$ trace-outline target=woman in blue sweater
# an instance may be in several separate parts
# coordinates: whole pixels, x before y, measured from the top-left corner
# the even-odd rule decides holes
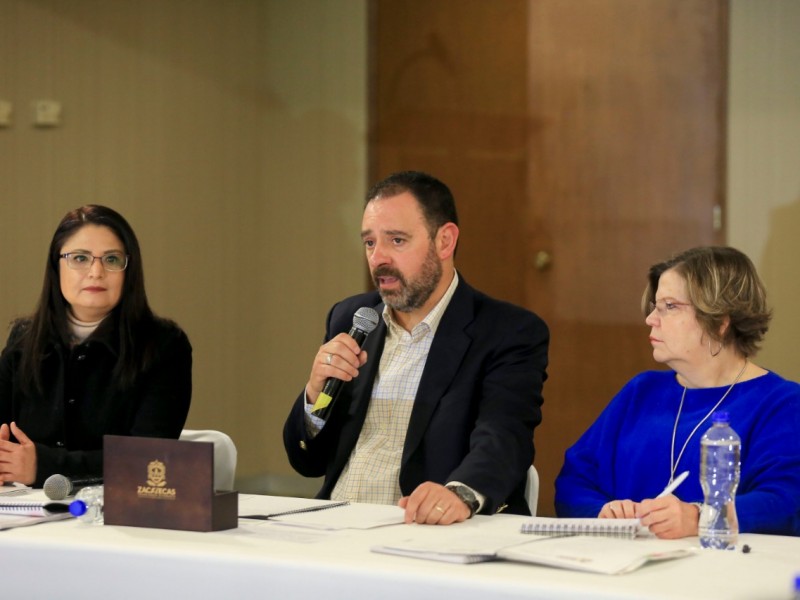
[[[765,290],[751,261],[738,250],[721,247],[703,247],[689,250],[651,268],[643,301],[654,359],[671,370],[643,372],[628,382],[574,446],[567,450],[564,466],[556,480],[556,512],[561,517],[637,518],[658,537],[673,538],[697,535],[699,506],[704,497],[699,482],[700,438],[711,425],[711,414],[718,409],[728,411],[732,426],[742,439],[741,476],[735,502],[741,531],[800,536],[800,386],[750,362],[766,333],[771,314],[766,305]],[[691,476],[671,495],[655,498],[679,473],[688,470]]]

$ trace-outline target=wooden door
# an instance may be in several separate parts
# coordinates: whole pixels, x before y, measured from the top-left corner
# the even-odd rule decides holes
[[[371,5],[371,114],[370,175],[372,181],[398,169],[424,169],[446,181],[456,195],[462,230],[457,266],[468,281],[488,293],[531,308],[551,325],[550,377],[545,385],[544,421],[536,433],[536,465],[541,477],[539,514],[553,514],[553,484],[566,449],[587,427],[622,384],[638,371],[654,367],[639,304],[648,265],[689,246],[721,242],[724,169],[724,116],[727,16],[725,0],[412,0],[375,0]]]

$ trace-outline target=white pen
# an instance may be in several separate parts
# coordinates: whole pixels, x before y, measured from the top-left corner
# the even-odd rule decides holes
[[[689,471],[684,471],[669,483],[666,487],[656,498],[661,498],[666,496],[672,493],[686,478],[689,474]]]

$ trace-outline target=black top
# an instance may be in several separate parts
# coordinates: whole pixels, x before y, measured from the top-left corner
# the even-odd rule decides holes
[[[191,399],[192,348],[186,335],[178,326],[168,320],[156,319],[149,328],[157,350],[154,360],[133,385],[123,390],[114,385],[113,373],[118,357],[119,341],[116,317],[111,315],[82,343],[71,348],[55,339],[49,346],[42,365],[44,393],[28,394],[21,389],[18,372],[21,358],[20,341],[28,330],[29,321],[21,320],[14,324],[5,349],[0,356],[0,423],[15,423],[36,444],[37,460],[36,487],[41,487],[45,479],[55,473],[73,477],[98,476],[103,474],[102,436],[108,434],[153,437],[178,438],[186,421]]]

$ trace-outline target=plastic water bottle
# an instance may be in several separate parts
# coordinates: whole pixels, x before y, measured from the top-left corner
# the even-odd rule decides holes
[[[703,506],[700,513],[698,530],[701,547],[708,548],[734,550],[738,539],[738,522],[735,506],[735,497],[740,475],[740,455],[741,439],[730,426],[728,413],[724,411],[714,412],[712,417],[713,425],[701,438],[700,481],[705,497]]]
[[[69,507],[70,513],[76,517],[81,521],[92,524],[103,524],[104,490],[102,485],[83,487],[78,491]]]

